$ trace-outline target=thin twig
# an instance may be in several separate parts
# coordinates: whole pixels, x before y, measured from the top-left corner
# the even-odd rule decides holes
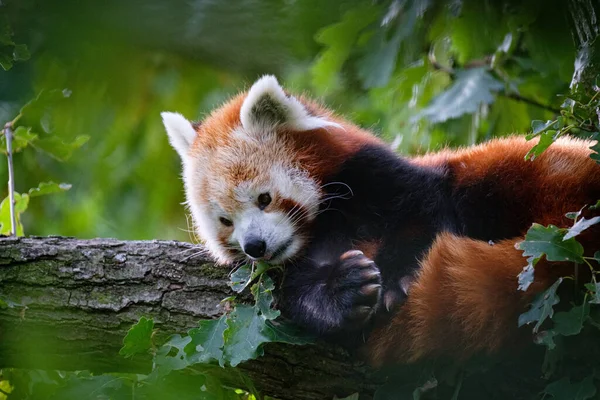
[[[516,93],[511,93],[501,92],[500,94],[508,98],[526,103],[532,105],[536,106],[543,109],[550,111],[556,114],[560,114],[560,109],[552,107],[552,106],[540,103],[532,99],[524,97]]]
[[[433,67],[434,69],[439,70],[445,72],[451,76],[451,77],[455,77],[455,72],[451,67],[447,67],[438,62],[434,52],[432,48],[428,54],[428,59],[430,63]]]
[[[12,122],[8,122],[4,127],[4,134],[6,138],[7,150],[8,169],[9,175],[8,186],[10,207],[11,229],[11,235],[16,237],[16,231],[17,227],[16,222],[15,206],[14,185],[14,174],[12,154],[12,140],[13,136],[12,127]]]

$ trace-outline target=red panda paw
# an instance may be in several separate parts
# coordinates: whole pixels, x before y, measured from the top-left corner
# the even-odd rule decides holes
[[[373,261],[366,257],[360,250],[351,250],[341,255],[337,264],[333,269],[330,289],[334,300],[338,305],[342,320],[342,324],[345,329],[359,329],[365,325],[375,313],[379,307],[382,291],[380,271]]]
[[[411,275],[406,275],[401,278],[396,280],[396,282],[392,281],[386,288],[383,295],[383,306],[385,307],[386,311],[391,312],[397,310],[405,301],[409,293],[410,288],[415,281],[415,277]]]

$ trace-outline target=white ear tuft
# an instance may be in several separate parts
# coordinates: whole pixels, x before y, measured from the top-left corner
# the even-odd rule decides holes
[[[171,112],[162,112],[161,114],[163,122],[169,137],[169,141],[179,154],[184,162],[187,158],[189,149],[197,136],[197,134],[191,123],[180,114]]]
[[[326,119],[310,115],[303,104],[294,97],[286,95],[283,89],[279,84],[276,78],[271,75],[265,75],[254,83],[242,105],[240,112],[240,119],[244,128],[250,132],[256,132],[282,125],[301,131],[311,130],[328,126],[340,126],[337,124],[326,120]]]

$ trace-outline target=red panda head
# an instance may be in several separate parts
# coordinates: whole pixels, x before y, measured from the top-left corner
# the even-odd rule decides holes
[[[329,112],[311,103],[286,94],[273,76],[264,76],[255,83],[248,92],[233,99],[215,111],[199,125],[193,125],[179,114],[164,112],[162,116],[171,143],[181,156],[187,203],[193,217],[196,231],[209,250],[219,262],[228,263],[246,258],[268,260],[274,263],[282,262],[295,256],[303,247],[307,239],[307,227],[317,214],[321,199],[324,170],[331,167],[336,155],[349,146],[332,142],[333,131],[346,131],[341,125],[331,119]]]

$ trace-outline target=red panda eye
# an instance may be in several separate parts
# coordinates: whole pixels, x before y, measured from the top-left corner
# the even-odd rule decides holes
[[[233,224],[234,223],[230,220],[226,218],[222,217],[220,217],[219,220],[224,226],[231,227]]]
[[[258,205],[261,210],[263,210],[270,204],[272,200],[270,194],[268,193],[263,193],[258,196]]]

